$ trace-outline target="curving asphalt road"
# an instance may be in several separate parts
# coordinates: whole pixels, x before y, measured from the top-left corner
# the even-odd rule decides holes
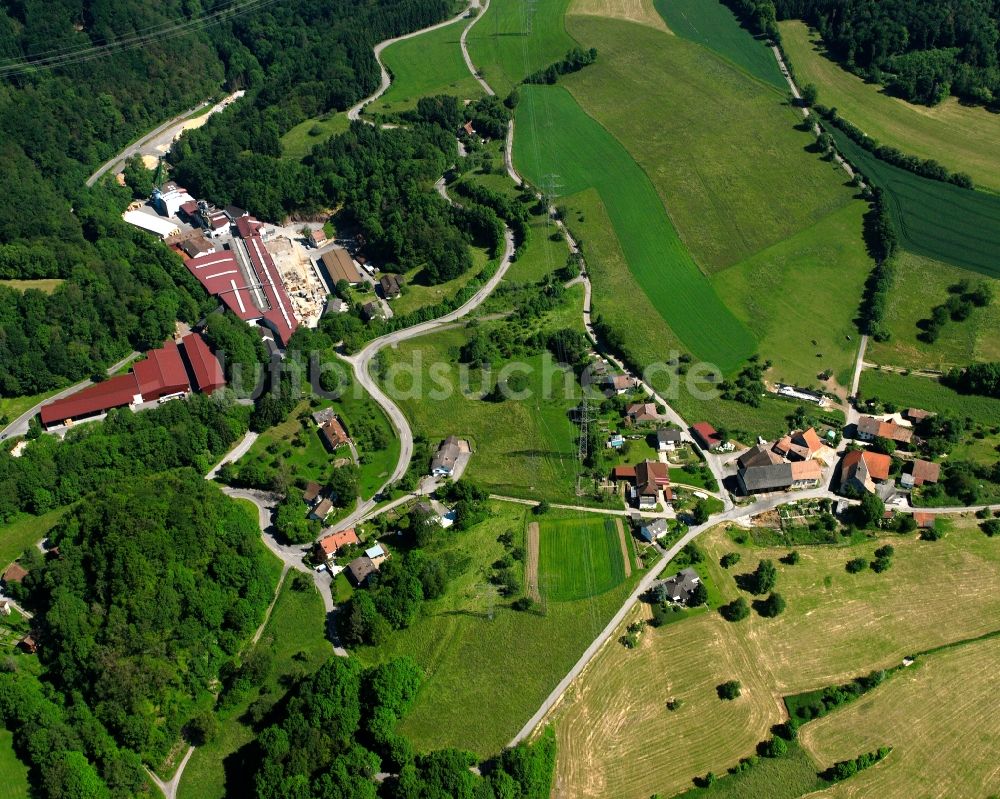
[[[478,0],[471,0],[468,6],[455,16],[430,26],[390,39],[385,40],[375,45],[374,54],[380,69],[381,75],[380,85],[377,90],[348,109],[347,116],[349,120],[358,120],[365,106],[376,100],[387,91],[391,83],[391,77],[380,57],[381,53],[388,47],[398,42],[413,38],[450,25],[467,16],[471,10],[479,7]]]

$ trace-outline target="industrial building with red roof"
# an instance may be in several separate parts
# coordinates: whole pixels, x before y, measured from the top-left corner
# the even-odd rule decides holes
[[[185,395],[193,389],[188,376],[188,367],[194,376],[197,389],[207,394],[225,385],[221,367],[199,334],[193,333],[185,337],[183,352],[173,340],[167,341],[163,347],[149,351],[145,360],[135,364],[129,374],[112,377],[42,406],[40,413],[41,422],[46,428],[99,415],[114,409],[157,400],[174,395]]]

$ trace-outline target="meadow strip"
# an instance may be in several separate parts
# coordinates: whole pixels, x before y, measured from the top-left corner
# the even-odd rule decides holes
[[[630,558],[626,540],[624,528],[621,519],[615,518],[613,523],[617,533],[621,549],[623,564],[624,562],[624,576],[627,578],[631,576],[632,570],[631,558]],[[612,523],[612,520],[607,520],[606,524]]]
[[[527,526],[526,539],[525,578],[526,592],[529,598],[536,602],[541,600],[538,584],[539,552],[539,523],[532,522]]]

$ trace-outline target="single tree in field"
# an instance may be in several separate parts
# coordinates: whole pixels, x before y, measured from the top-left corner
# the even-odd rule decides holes
[[[733,700],[737,698],[741,695],[741,686],[738,680],[729,680],[717,686],[717,692],[720,699],[727,700]]]
[[[800,95],[802,105],[806,107],[812,107],[817,103],[818,97],[818,89],[814,83],[808,83],[802,87]]]

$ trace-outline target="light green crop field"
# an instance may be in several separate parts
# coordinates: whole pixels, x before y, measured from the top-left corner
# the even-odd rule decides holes
[[[403,276],[404,287],[403,292],[398,298],[389,301],[394,314],[401,316],[427,306],[431,306],[452,298],[477,276],[489,261],[488,253],[481,247],[471,247],[473,266],[465,272],[452,280],[430,285],[421,282],[422,266],[415,268]]]
[[[721,3],[710,0],[655,0],[654,6],[674,33],[704,46],[744,70],[749,74],[783,92],[788,90],[787,82],[781,73],[774,55],[764,42],[751,36],[741,26],[732,11]]]
[[[13,748],[13,733],[0,726],[0,799],[25,799],[29,796],[28,767],[18,759]]]
[[[568,374],[557,370],[553,382],[555,389],[549,398],[544,397],[541,355],[524,360],[533,371],[528,380],[532,398],[522,401],[508,400],[497,403],[472,398],[462,393],[460,376],[462,371],[456,363],[458,350],[467,341],[468,333],[463,329],[455,329],[405,342],[389,353],[389,382],[382,385],[398,403],[417,434],[435,443],[452,434],[471,440],[473,454],[465,476],[481,484],[493,493],[554,501],[576,501],[575,488],[578,471],[577,448],[577,431],[568,414],[579,401],[562,390]],[[470,372],[469,387],[473,393],[481,389],[482,376],[477,369]],[[431,394],[438,384],[447,385],[447,390]],[[419,378],[421,389],[415,390],[414,373]]]
[[[10,279],[0,280],[0,285],[24,292],[30,289],[42,291],[43,293],[50,294],[65,281],[59,278],[43,278],[41,279],[30,279],[26,280]]]
[[[491,565],[506,551],[496,538],[505,532],[513,532],[515,543],[523,547],[526,522],[537,519],[525,507],[507,503],[493,503],[488,520],[460,534],[445,534],[427,550],[455,565],[444,597],[424,604],[423,612],[410,628],[395,633],[378,649],[360,649],[357,654],[368,663],[404,656],[413,657],[425,672],[425,680],[411,709],[399,726],[399,731],[411,739],[419,752],[448,746],[468,749],[482,756],[495,755],[526,722],[612,616],[637,581],[638,574],[601,595],[567,602],[544,601],[536,611],[520,612],[509,609],[509,599],[498,598],[488,580]]]
[[[281,137],[282,157],[300,160],[310,153],[315,145],[321,144],[333,136],[346,131],[350,124],[345,112],[325,114],[319,117],[310,118],[300,123],[289,130]]]
[[[833,387],[818,380],[818,374],[829,368],[839,384],[849,386],[860,337],[854,321],[858,314],[861,297],[872,266],[862,238],[864,207],[863,203],[852,203],[797,234],[714,276],[713,280],[721,297],[758,337],[761,353],[774,364],[770,377],[802,386]]]
[[[463,59],[459,41],[462,31],[469,22],[466,17],[447,26],[391,45],[382,52],[381,59],[392,76],[392,83],[384,95],[365,109],[365,114],[392,113],[412,109],[421,97],[445,94],[456,96],[461,100],[477,98],[483,94],[482,88],[470,73]]]
[[[840,115],[880,142],[925,159],[935,159],[953,171],[968,172],[976,183],[995,191],[1000,191],[1000,117],[981,107],[966,107],[953,96],[933,107],[912,104],[890,96],[878,85],[867,83],[823,55],[824,50],[819,36],[800,21],[786,21],[779,24],[784,48],[800,84],[813,83],[819,88],[819,103],[838,109]]]
[[[558,518],[542,517],[539,523],[540,560],[539,565],[539,588],[551,601],[571,601],[599,595],[615,587],[624,580],[625,574],[618,531],[612,520],[596,515],[581,516],[577,515]]]
[[[196,749],[183,775],[178,792],[179,799],[224,799],[228,797],[253,795],[253,784],[246,784],[253,775],[255,764],[248,762],[245,748],[255,739],[255,731],[241,720],[251,702],[259,699],[272,703],[280,701],[287,687],[282,680],[292,675],[304,675],[313,671],[332,655],[331,644],[325,638],[325,612],[322,600],[311,581],[307,591],[294,590],[292,583],[295,572],[289,572],[281,588],[271,616],[255,649],[271,660],[264,684],[229,710],[220,713],[220,731],[218,736],[207,745]]]
[[[607,321],[615,337],[632,362],[643,366],[661,364],[673,357],[688,351],[677,338],[640,288],[628,266],[610,220],[596,191],[591,189],[568,198],[565,203],[571,208],[566,222],[583,246],[593,287],[592,312],[595,319],[600,316]],[[647,378],[656,389],[689,423],[706,420],[717,426],[772,438],[781,436],[790,429],[785,417],[795,410],[795,403],[764,397],[757,408],[740,403],[718,399],[712,393],[704,394],[697,390],[707,386],[699,381],[689,382],[688,376],[680,377],[664,369],[648,371]]]
[[[939,337],[932,345],[919,340],[919,322],[930,317],[934,307],[944,303],[949,297],[948,288],[962,280],[971,280],[972,284],[984,279],[991,285],[995,297],[1000,298],[1000,281],[983,276],[972,275],[958,267],[901,250],[895,260],[896,279],[889,297],[886,319],[892,338],[883,343],[870,340],[865,359],[873,363],[909,368],[945,370],[953,366],[967,365],[972,362],[1000,360],[1000,299],[996,299],[986,308],[975,308],[967,320],[961,322],[949,321],[942,329]]]
[[[7,526],[0,526],[0,572],[6,569],[7,565],[18,558],[25,550],[33,546],[45,537],[67,511],[69,506],[53,509],[40,516],[24,515]]]
[[[564,197],[595,187],[603,203],[629,267],[652,304],[689,351],[729,371],[755,348],[751,336],[719,299],[707,278],[702,274],[678,236],[653,185],[624,148],[611,134],[583,112],[572,96],[560,87],[524,86],[517,109],[514,157],[519,170],[534,184],[544,188],[549,183],[554,194]]]
[[[711,274],[801,231],[853,200],[854,192],[844,185],[846,179],[806,149],[814,144],[811,134],[796,129],[802,118],[786,103],[785,94],[754,79],[704,47],[644,26],[592,17],[567,17],[568,31],[585,45],[597,45],[599,53],[596,63],[562,80],[586,113],[613,135],[651,180],[681,238],[700,267]],[[624,191],[634,192],[632,173],[623,173],[618,181]]]
[[[862,372],[859,391],[863,398],[876,398],[882,401],[895,403],[899,408],[914,407],[937,413],[946,413],[961,417],[971,417],[978,423],[989,426],[1000,425],[1000,399],[982,396],[961,394],[931,378],[869,369]]]
[[[492,88],[502,97],[507,95],[521,79],[563,58],[567,51],[578,45],[565,31],[564,16],[570,0],[545,0],[539,3],[528,0],[491,0],[488,10],[471,30],[467,38],[467,46],[471,59]]]

